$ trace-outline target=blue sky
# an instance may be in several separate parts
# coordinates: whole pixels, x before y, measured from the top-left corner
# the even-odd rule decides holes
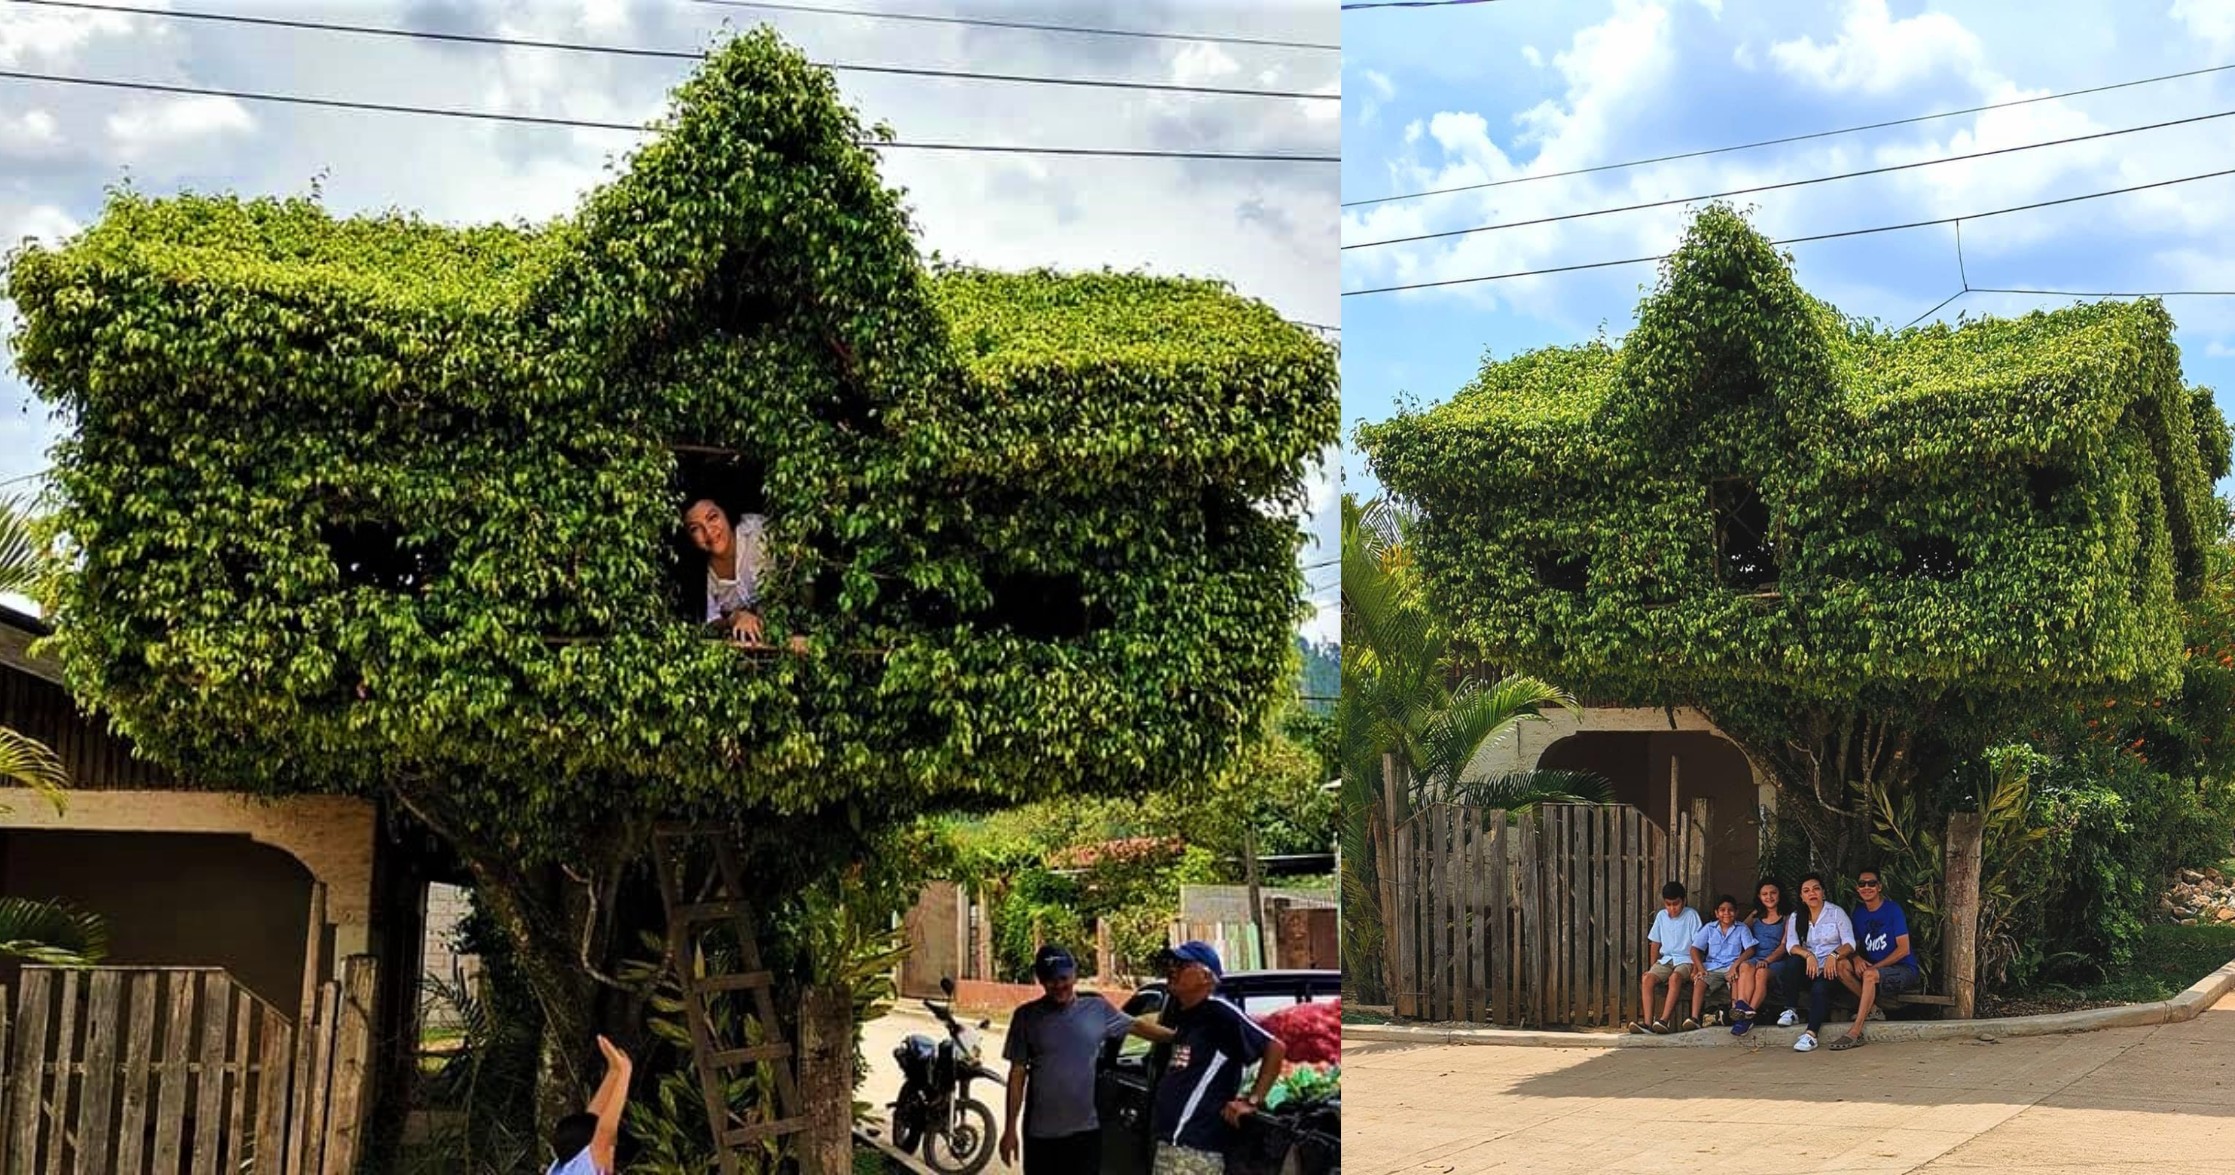
[[[1596,165],[1898,118],[2235,62],[2235,0],[2051,0],[2047,2],[1856,0],[1509,0],[1445,8],[1354,11],[1344,16],[1343,200],[1350,201]],[[1344,210],[1343,241],[1353,243],[1709,192],[2009,146],[2235,109],[2235,69],[2220,74],[1766,149]],[[1627,331],[1654,267],[1642,265],[1343,299],[1345,422],[1386,418],[1396,396],[1439,402],[1472,377],[1484,358]],[[1972,286],[2094,290],[2235,289],[2235,175],[2141,193],[1965,223],[1962,254]],[[2235,119],[1740,198],[1766,232],[1783,237],[1944,217],[2235,167]],[[1345,290],[1666,253],[1680,235],[1684,210],[1671,208],[1344,253]],[[1901,326],[1960,289],[1953,230],[1943,227],[1792,246],[1801,284],[1847,311]],[[2220,406],[2235,418],[2235,298],[2169,298],[2188,380],[2218,389]],[[2016,314],[2070,300],[1972,293],[1937,314]],[[1371,493],[1374,483],[1353,454],[1345,471],[1347,488]]]
[[[889,121],[903,139],[1334,156],[1340,133],[1339,54],[1334,51],[912,23],[665,0],[238,0],[177,8],[515,38],[683,50],[703,48],[724,27],[766,19],[816,60],[1301,92],[1329,99],[1264,98],[1000,84],[843,72],[840,87],[870,121]],[[65,238],[98,215],[105,186],[127,175],[141,192],[228,190],[248,195],[304,195],[316,179],[335,213],[403,207],[451,224],[540,219],[569,212],[637,134],[354,113],[189,96],[82,89],[0,79],[0,244]],[[905,189],[924,248],[956,261],[1002,268],[1124,269],[1224,279],[1298,322],[1336,322],[1337,168],[1332,164],[949,154],[892,150],[882,160],[886,181]],[[683,62],[345,36],[0,3],[0,69],[627,122],[650,119],[686,70]],[[837,7],[1321,43],[1338,39],[1338,13],[1330,0],[871,0]],[[61,423],[0,360],[0,495],[33,489]],[[1307,566],[1327,557],[1338,528],[1332,465],[1310,477]],[[1331,606],[1304,630],[1331,639],[1337,623]],[[15,316],[0,299],[0,343]],[[133,7],[169,8],[169,0],[119,0]]]

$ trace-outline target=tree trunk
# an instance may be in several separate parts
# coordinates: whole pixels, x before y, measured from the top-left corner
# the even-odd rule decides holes
[[[598,1014],[600,986],[583,962],[585,953],[603,963],[602,953],[610,937],[589,913],[589,892],[553,867],[524,867],[505,848],[458,835],[439,799],[427,793],[399,786],[392,791],[399,803],[449,844],[473,878],[477,905],[506,936],[517,972],[541,1014],[541,1039],[536,1069],[535,1134],[544,1138],[562,1116],[581,1111],[604,1072],[595,1039],[602,1027]],[[627,837],[616,835],[600,845],[601,860],[583,863],[594,872],[616,870],[632,849]],[[587,925],[592,941],[582,940]]]
[[[1373,828],[1377,887],[1380,892],[1380,907],[1382,935],[1382,996],[1385,1001],[1393,999],[1398,986],[1397,957],[1393,936],[1398,917],[1395,879],[1398,866],[1393,860],[1395,828],[1401,811],[1403,781],[1395,754],[1384,754],[1383,759],[1383,778],[1382,801],[1377,810]]]
[[[856,1045],[852,993],[840,985],[814,985],[803,989],[799,1020],[800,1053],[799,1084],[803,1112],[809,1124],[799,1143],[802,1175],[849,1175],[852,1170],[852,1104],[855,1085],[854,1057]]]
[[[1897,798],[1908,795],[1925,773],[1918,751],[1920,733],[1930,725],[1929,710],[1919,712],[1914,721],[1900,722],[1890,711],[1814,709],[1744,717],[1709,706],[1701,707],[1711,720],[1744,748],[1750,760],[1768,776],[1778,792],[1778,819],[1794,821],[1805,834],[1815,866],[1835,875],[1850,874],[1876,857],[1873,839],[1877,818],[1873,797],[1882,794]],[[1932,829],[1904,830],[1912,834]]]

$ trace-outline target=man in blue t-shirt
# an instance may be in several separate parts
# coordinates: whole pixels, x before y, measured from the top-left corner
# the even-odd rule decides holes
[[[1205,942],[1190,941],[1160,954],[1171,998],[1162,1019],[1174,1035],[1169,1062],[1155,1087],[1151,1121],[1155,1152],[1152,1175],[1224,1175],[1226,1152],[1243,1117],[1256,1112],[1279,1077],[1286,1056],[1283,1044],[1239,1007],[1213,994],[1223,973],[1217,952]],[[1255,1085],[1246,1097],[1240,1096],[1243,1069],[1254,1061],[1260,1066]]]
[[[1901,906],[1883,896],[1883,873],[1874,866],[1859,871],[1856,886],[1860,900],[1850,913],[1857,945],[1857,954],[1834,961],[1832,974],[1859,1000],[1855,1020],[1846,1034],[1830,1043],[1829,1048],[1836,1052],[1864,1044],[1864,1025],[1880,994],[1896,995],[1922,988],[1922,976],[1912,951],[1908,922]]]

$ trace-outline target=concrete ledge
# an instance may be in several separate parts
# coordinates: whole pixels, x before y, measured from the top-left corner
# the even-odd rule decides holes
[[[2235,962],[2230,962],[2170,999],[2153,1003],[1994,1019],[1899,1021],[1872,1022],[1865,1031],[1872,1044],[1955,1039],[1990,1040],[2175,1023],[2191,1020],[2235,988]],[[1430,1025],[1343,1025],[1344,1042],[1490,1045],[1586,1048],[1791,1047],[1803,1030],[1763,1025],[1738,1038],[1722,1027],[1661,1036],[1595,1031],[1553,1031],[1486,1028],[1470,1024],[1434,1024]],[[1823,1041],[1844,1031],[1845,1019],[1826,1023]]]

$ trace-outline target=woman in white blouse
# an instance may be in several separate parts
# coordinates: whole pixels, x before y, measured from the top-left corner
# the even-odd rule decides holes
[[[1789,921],[1784,944],[1788,957],[1780,966],[1788,990],[1787,1007],[1778,1024],[1788,1027],[1796,1022],[1800,985],[1806,982],[1808,1026],[1794,1045],[1796,1051],[1809,1052],[1817,1047],[1817,1037],[1825,1020],[1832,988],[1838,984],[1832,966],[1834,960],[1853,953],[1857,945],[1850,917],[1838,906],[1827,901],[1823,876],[1813,872],[1803,875],[1800,886],[1801,904]]]
[[[759,612],[760,588],[767,557],[764,536],[765,518],[758,514],[743,514],[733,524],[724,509],[711,499],[698,499],[684,510],[684,528],[692,544],[707,556],[704,620],[726,627],[732,640],[742,644],[761,645],[764,627]]]

